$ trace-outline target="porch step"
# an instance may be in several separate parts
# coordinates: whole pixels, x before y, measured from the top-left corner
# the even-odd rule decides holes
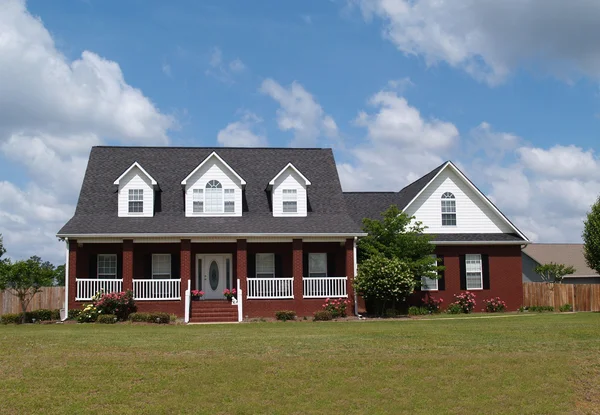
[[[238,316],[237,307],[231,305],[231,303],[225,300],[206,300],[202,301],[193,301],[191,304],[190,322],[237,322]]]

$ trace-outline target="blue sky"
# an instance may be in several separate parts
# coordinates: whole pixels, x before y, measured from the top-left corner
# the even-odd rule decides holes
[[[73,211],[89,147],[98,144],[195,146],[246,145],[333,147],[345,190],[396,190],[450,158],[532,239],[543,241],[578,241],[585,212],[600,192],[600,163],[597,157],[600,108],[598,89],[600,46],[595,45],[600,4],[583,0],[566,3],[556,0],[465,1],[459,14],[455,5],[428,0],[246,1],[87,1],[0,0],[0,33],[9,39],[0,51],[0,114],[0,173],[0,230],[11,255],[18,257],[39,253],[59,262],[62,248],[52,236]]]

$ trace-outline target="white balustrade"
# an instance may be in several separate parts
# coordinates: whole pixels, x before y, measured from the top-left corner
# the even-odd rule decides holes
[[[247,298],[250,299],[285,299],[294,298],[293,287],[293,278],[247,278],[248,293]]]
[[[180,291],[181,283],[181,279],[133,279],[133,291],[135,300],[180,300],[181,298]]]
[[[78,279],[76,281],[76,300],[80,301],[85,300],[90,300],[99,292],[107,293],[120,292],[122,291],[123,281],[122,279]]]
[[[348,298],[347,289],[347,277],[303,277],[303,298],[339,298],[341,297]]]

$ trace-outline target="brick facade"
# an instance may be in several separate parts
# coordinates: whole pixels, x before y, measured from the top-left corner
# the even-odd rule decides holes
[[[123,290],[133,290],[134,261],[134,247],[133,240],[123,240],[123,263],[122,267],[123,271],[122,275],[123,279]]]

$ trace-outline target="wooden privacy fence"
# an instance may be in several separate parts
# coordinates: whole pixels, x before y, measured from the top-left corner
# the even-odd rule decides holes
[[[574,311],[600,311],[600,284],[564,284],[542,283],[523,283],[523,306],[551,306],[556,309],[565,304],[572,304]]]
[[[31,311],[41,309],[57,309],[64,308],[65,291],[65,287],[42,287],[40,292],[36,294],[30,303],[27,311]],[[0,291],[0,315],[11,313],[21,313],[21,307],[18,298],[8,291]]]

